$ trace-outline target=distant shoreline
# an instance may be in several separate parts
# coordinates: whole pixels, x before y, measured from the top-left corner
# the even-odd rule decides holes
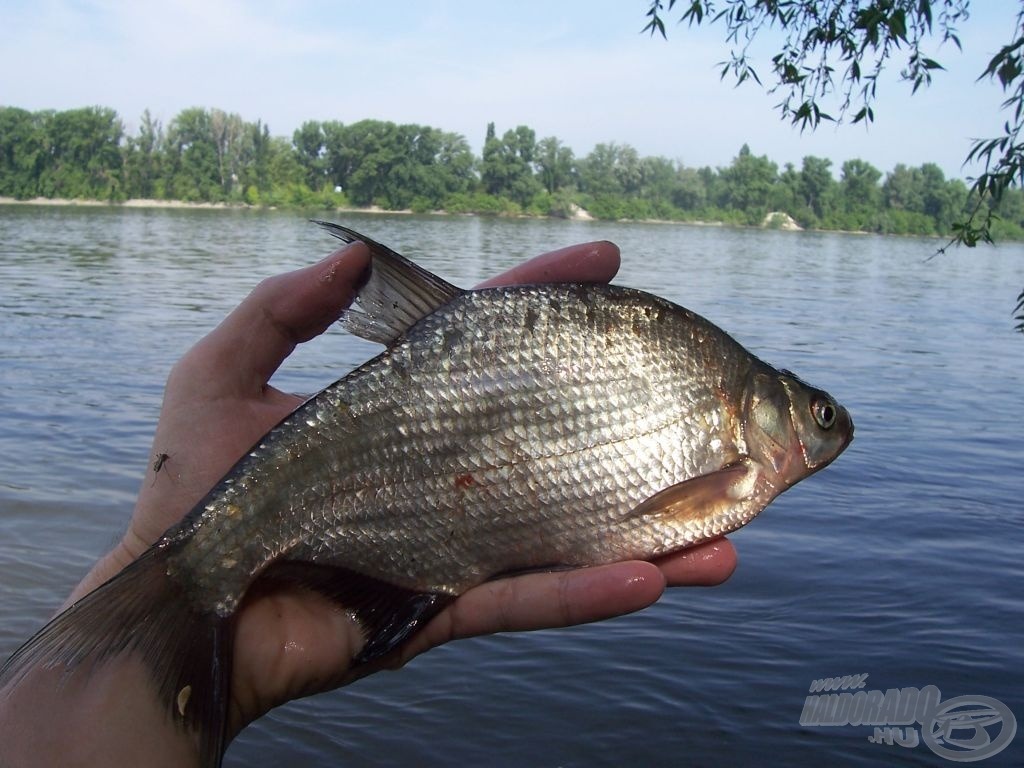
[[[131,199],[119,202],[85,199],[51,198],[38,197],[22,200],[10,197],[0,196],[0,205],[28,205],[58,207],[87,207],[177,209],[188,210],[285,210],[274,207],[267,207],[242,203],[219,202],[219,203],[148,199]],[[942,235],[885,234],[851,230],[834,230],[783,226],[778,228],[767,227],[764,223],[760,227],[709,220],[684,220],[639,219],[635,220],[619,220],[630,223],[691,226],[696,227],[724,227],[731,226],[743,229],[764,229],[787,232],[816,232],[865,236],[873,234],[884,237],[915,237],[925,239],[949,239]],[[388,210],[376,206],[364,207],[342,207],[323,210],[338,213],[410,215],[414,212],[408,209]],[[577,209],[573,217],[565,220],[581,222],[598,221],[583,209]],[[427,215],[452,216],[480,216],[476,214],[450,213],[444,210],[432,211]],[[552,218],[521,215],[516,218]]]
[[[219,203],[147,199],[131,199],[119,202],[88,199],[77,199],[37,197],[23,200],[0,196],[0,205],[30,205],[60,207],[92,207],[229,210],[281,210],[275,207],[254,206],[243,203],[217,202]],[[325,209],[338,213],[381,214],[408,215],[414,214],[410,209],[388,210],[375,205],[368,207],[344,207]],[[704,227],[723,227],[726,223],[717,221],[691,220],[687,221],[660,219],[638,219],[636,220],[623,220],[632,223],[680,225]],[[583,222],[598,221],[584,209],[574,206],[573,216],[564,220]],[[479,216],[480,214],[451,213],[443,210],[432,211],[427,215],[454,216]],[[514,218],[553,218],[549,217],[520,214]]]

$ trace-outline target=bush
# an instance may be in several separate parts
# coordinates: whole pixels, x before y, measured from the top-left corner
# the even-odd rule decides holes
[[[518,204],[506,198],[494,196],[482,192],[470,193],[457,193],[448,197],[444,202],[443,209],[449,213],[462,214],[473,214],[499,216],[517,216],[523,211]]]
[[[411,202],[409,206],[410,210],[414,213],[419,214],[429,213],[435,210],[435,207],[431,201],[424,197],[416,197]]]

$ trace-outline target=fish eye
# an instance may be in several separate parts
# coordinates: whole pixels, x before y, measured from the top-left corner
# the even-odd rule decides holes
[[[831,401],[824,399],[816,399],[812,404],[811,408],[813,417],[819,427],[826,430],[834,426],[837,416],[837,410],[835,405]]]

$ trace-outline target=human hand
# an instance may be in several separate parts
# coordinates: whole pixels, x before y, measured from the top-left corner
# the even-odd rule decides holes
[[[356,243],[334,253],[316,265],[265,280],[220,325],[184,355],[169,376],[151,454],[168,456],[156,472],[150,464],[127,532],[114,550],[98,563],[68,599],[75,600],[113,576],[180,520],[261,436],[303,401],[269,386],[270,377],[298,345],[324,332],[347,306],[370,258],[364,245]],[[263,591],[257,582],[241,610],[237,624],[229,727],[232,734],[276,705],[293,698],[337,686],[383,666],[399,666],[424,650],[454,639],[488,633],[571,625],[610,617],[641,609],[658,599],[666,585],[711,585],[727,579],[735,566],[735,552],[727,541],[720,539],[665,558],[656,563],[630,562],[565,572],[532,574],[489,582],[465,593],[394,654],[353,671],[349,664],[364,642],[358,628],[338,606],[311,591]],[[608,242],[574,246],[540,256],[484,284],[610,280],[618,269],[618,249]]]

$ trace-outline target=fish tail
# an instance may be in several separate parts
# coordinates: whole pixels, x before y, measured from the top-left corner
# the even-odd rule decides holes
[[[181,587],[168,573],[168,564],[176,546],[154,546],[119,574],[56,616],[15,652],[0,670],[0,689],[17,685],[33,669],[62,669],[62,681],[78,670],[87,675],[114,658],[131,655],[141,660],[151,676],[160,702],[165,706],[173,722],[193,735],[200,749],[201,765],[210,768],[220,766],[225,744],[233,650],[234,620],[191,605]]]

